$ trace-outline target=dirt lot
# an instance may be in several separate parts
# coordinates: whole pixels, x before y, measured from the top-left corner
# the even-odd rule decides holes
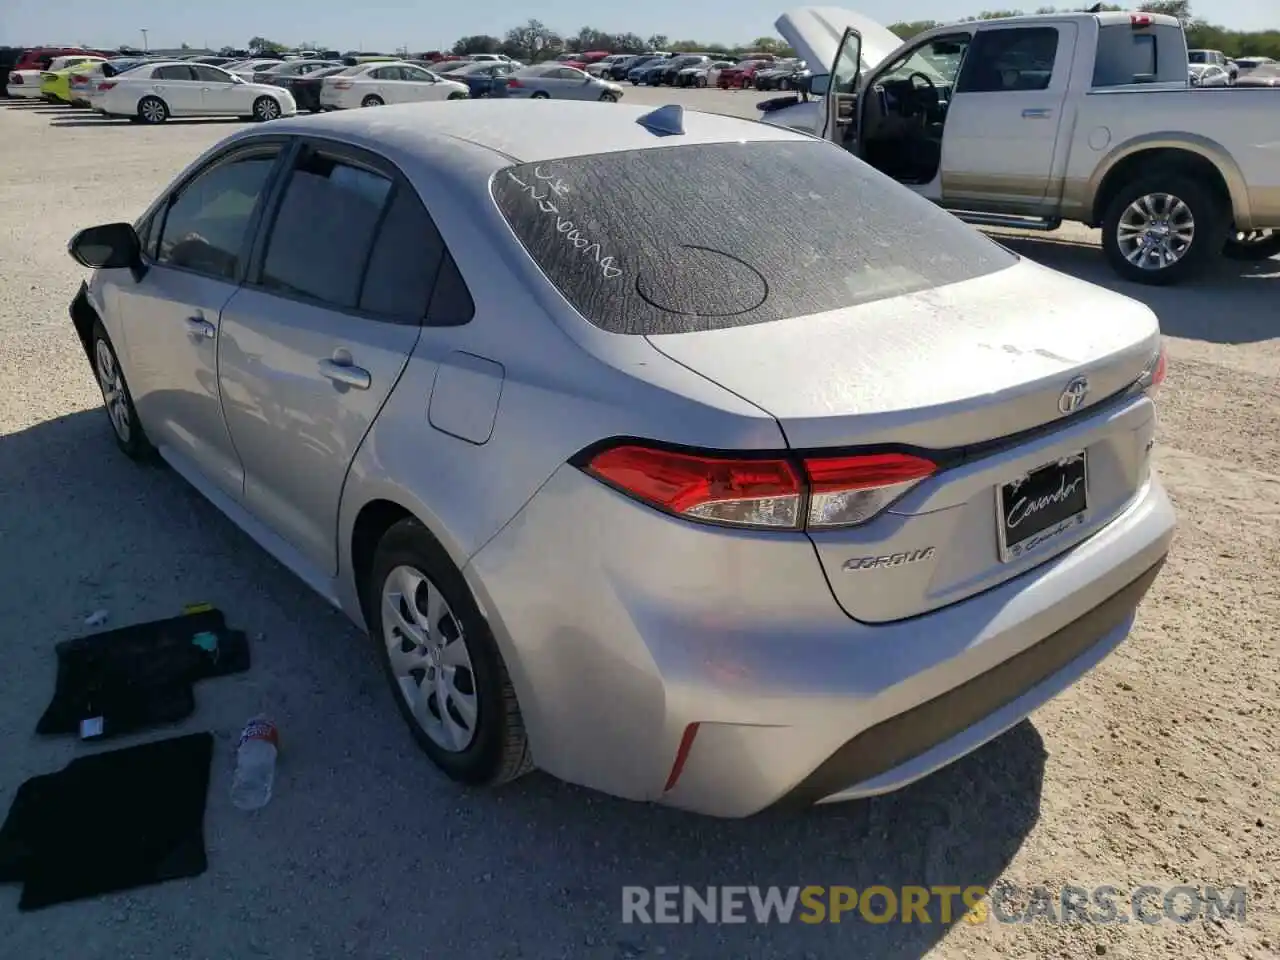
[[[101,607],[116,625],[175,614],[186,602],[212,601],[259,641],[250,673],[203,684],[189,729],[214,730],[218,744],[206,826],[211,868],[202,878],[20,916],[16,888],[0,888],[0,956],[19,958],[475,957],[480,958],[733,958],[986,957],[1265,958],[1280,948],[1280,834],[1276,630],[1280,615],[1280,262],[1224,268],[1195,286],[1163,291],[1124,287],[1159,312],[1172,352],[1158,461],[1182,517],[1176,547],[1127,644],[1075,688],[981,752],[898,795],[791,816],[723,823],[608,799],[534,775],[501,792],[465,794],[441,779],[412,749],[364,639],[166,469],[140,470],[115,452],[94,384],[65,313],[81,274],[65,254],[66,240],[82,225],[133,218],[175,172],[235,124],[186,121],[149,129],[26,104],[0,107],[0,397],[0,612],[6,661],[0,685],[0,811],[24,778],[58,768],[82,749],[31,734],[53,684],[53,643],[84,631],[83,618]],[[1248,921],[1094,925],[933,924],[637,927],[620,923],[623,884],[991,885],[999,879],[1020,886],[1248,885]],[[232,736],[259,707],[279,719],[284,751],[275,800],[257,815],[238,815],[227,802]],[[1086,231],[1008,240],[1020,253],[1094,281],[1117,287]],[[683,101],[743,113],[751,97],[695,91]]]

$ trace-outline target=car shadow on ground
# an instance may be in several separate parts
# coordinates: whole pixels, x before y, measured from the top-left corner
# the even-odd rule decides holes
[[[945,922],[935,900],[926,923],[871,923],[847,913],[840,923],[640,925],[622,923],[623,886],[887,886],[990,886],[1003,873],[1038,819],[1046,748],[1028,721],[966,758],[896,795],[728,822],[610,798],[535,773],[496,791],[464,790],[444,780],[411,745],[365,638],[254,544],[168,468],[135,465],[116,451],[104,413],[95,407],[0,437],[0,532],[22,552],[0,595],[0,621],[12,632],[7,673],[33,688],[52,683],[53,643],[86,632],[81,619],[95,607],[112,611],[112,626],[171,615],[186,602],[212,601],[255,640],[250,673],[201,684],[193,727],[211,729],[220,737],[209,807],[210,877],[136,892],[131,899],[185,915],[226,918],[222,941],[272,956],[296,953],[298,938],[332,930],[351,955],[406,955],[427,942],[464,944],[474,956],[638,957],[875,958],[922,958],[960,919],[960,908]],[[250,708],[269,702],[286,742],[275,800],[253,819],[235,815],[224,800],[232,739]],[[25,777],[49,768],[43,744],[16,740],[33,726],[48,694],[41,688],[27,699],[33,715],[18,716],[25,695],[0,697],[0,730],[23,754],[12,766]],[[241,905],[267,901],[278,889],[290,889],[290,915],[264,920]],[[0,804],[18,786],[0,782]],[[128,925],[116,926],[123,941],[134,935]]]
[[[1280,337],[1280,315],[1275,307],[1280,301],[1280,258],[1251,263],[1220,260],[1205,275],[1175,286],[1155,287],[1127,282],[1118,277],[1107,263],[1099,245],[1053,238],[992,233],[993,237],[1017,253],[1042,264],[1124,294],[1148,305],[1159,316],[1162,332],[1172,336],[1225,344],[1251,343]]]

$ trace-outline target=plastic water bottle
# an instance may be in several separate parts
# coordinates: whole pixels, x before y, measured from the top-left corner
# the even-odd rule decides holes
[[[247,811],[262,808],[271,800],[278,749],[278,732],[275,724],[264,716],[258,716],[249,721],[238,740],[236,765],[231,792],[231,801],[236,808]]]

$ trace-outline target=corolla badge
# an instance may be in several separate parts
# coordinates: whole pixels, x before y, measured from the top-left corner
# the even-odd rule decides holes
[[[937,551],[931,546],[924,548],[887,555],[857,557],[846,560],[842,568],[847,571],[861,571],[873,569],[880,569],[904,565],[932,559]]]
[[[1089,391],[1089,382],[1086,377],[1080,376],[1071,380],[1061,394],[1058,403],[1058,410],[1065,415],[1074,412],[1082,406]]]

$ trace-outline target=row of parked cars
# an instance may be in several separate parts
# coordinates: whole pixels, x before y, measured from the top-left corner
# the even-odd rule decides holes
[[[795,58],[781,58],[769,53],[756,53],[740,57],[711,53],[672,53],[664,51],[652,51],[642,54],[602,54],[592,62],[577,64],[589,74],[617,81],[627,80],[634,85],[690,87],[718,87],[722,89],[802,89],[810,72],[805,61]],[[592,58],[595,54],[564,54],[560,60],[572,63],[580,58]]]
[[[558,61],[529,65],[496,54],[436,61],[379,56],[352,57],[336,60],[315,56],[287,59],[264,57],[242,58],[195,56],[184,59],[138,56],[112,56],[105,52],[79,51],[43,59],[35,69],[24,65],[10,73],[7,91],[12,97],[37,97],[47,102],[91,109],[102,115],[158,124],[174,116],[229,115],[264,121],[296,113],[378,106],[388,104],[496,96],[535,99],[562,99],[616,102],[623,96],[620,85]]]

